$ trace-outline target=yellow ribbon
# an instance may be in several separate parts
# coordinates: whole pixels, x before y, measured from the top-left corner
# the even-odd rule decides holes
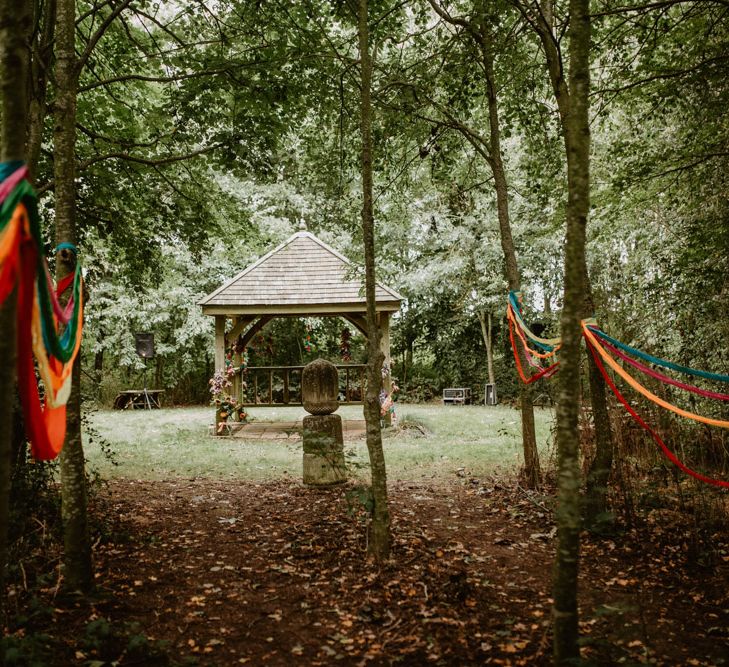
[[[557,354],[561,346],[561,338],[553,339],[559,341],[559,344],[555,346],[553,350],[546,353],[542,353],[531,348],[528,345],[525,334],[521,326],[519,326],[515,318],[515,312],[512,306],[510,304],[507,308],[507,315],[511,320],[516,330],[517,334],[524,344],[530,354],[541,359],[548,359]]]
[[[589,329],[585,321],[582,324],[583,334],[592,345],[613,370],[625,380],[631,387],[656,404],[677,414],[684,417],[707,424],[723,428],[729,428],[729,421],[721,420],[707,417],[686,411],[658,397],[642,385],[624,370],[607,352],[600,344],[594,335]]]
[[[550,346],[557,346],[561,344],[561,337],[546,339],[536,336],[528,327],[524,322],[518,310],[513,308],[510,308],[513,312],[517,320],[519,325],[530,338],[535,341]]]

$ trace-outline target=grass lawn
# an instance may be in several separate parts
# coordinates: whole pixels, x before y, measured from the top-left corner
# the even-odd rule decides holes
[[[86,456],[104,478],[159,479],[200,477],[246,479],[270,479],[287,476],[301,477],[302,456],[300,439],[294,433],[288,442],[208,436],[208,427],[212,422],[213,412],[208,406],[147,411],[98,411],[91,416],[92,429],[99,435],[89,433],[85,439]],[[416,423],[426,431],[426,435],[413,428],[385,431],[385,448],[389,480],[421,480],[454,475],[463,467],[468,474],[477,476],[497,471],[514,471],[522,462],[519,412],[509,407],[414,405],[397,404],[399,424]],[[345,449],[353,466],[352,475],[368,476],[366,444],[362,439],[345,441]],[[552,410],[536,409],[537,438],[543,458],[548,456],[553,418]],[[303,408],[268,408],[253,410],[253,418],[260,421],[299,420],[306,414]],[[337,412],[345,419],[362,419],[362,406],[345,406]],[[98,435],[109,444],[118,465],[114,465],[103,452]]]

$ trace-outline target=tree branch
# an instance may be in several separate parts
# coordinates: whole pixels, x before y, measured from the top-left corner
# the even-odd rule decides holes
[[[107,79],[101,80],[79,87],[78,92],[81,93],[89,91],[99,87],[103,87],[114,83],[130,81],[138,81],[168,83],[194,78],[219,74],[228,74],[232,76],[230,68],[226,67],[225,68],[213,69],[168,76],[157,76],[137,74],[131,74],[121,75]]]
[[[131,5],[134,0],[122,0],[121,4],[114,8],[111,12],[91,36],[84,50],[78,58],[76,66],[79,73],[83,68],[91,55],[98,42],[115,20],[125,9]]]
[[[191,159],[223,147],[226,143],[220,142],[185,154],[154,158],[148,158],[140,156],[136,156],[123,152],[114,152],[95,156],[82,161],[77,166],[77,171],[80,172],[97,163],[102,161],[115,159],[156,168],[174,163]],[[54,188],[56,180],[52,179],[37,189],[39,195]]]

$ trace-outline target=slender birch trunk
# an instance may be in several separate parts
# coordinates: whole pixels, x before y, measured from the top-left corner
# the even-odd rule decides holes
[[[66,242],[75,244],[77,240],[75,213],[76,201],[75,169],[76,111],[79,71],[75,49],[75,0],[58,0],[56,19],[56,85],[54,139],[54,156],[56,243]],[[87,514],[87,492],[84,457],[81,433],[80,378],[80,354],[76,360],[72,374],[72,390],[67,406],[67,433],[61,457],[61,477],[62,513],[64,535],[64,565],[65,587],[71,591],[89,592],[93,585],[93,576]],[[63,278],[75,269],[76,256],[68,250],[61,250],[57,255],[57,279]]]
[[[0,0],[0,85],[2,89],[2,130],[0,136],[1,161],[26,160],[25,139],[27,128],[27,96],[26,87],[30,56],[27,45],[32,28],[32,10],[30,0]],[[16,403],[16,292],[14,291],[0,308],[0,628],[5,627],[5,578],[8,553],[8,532],[11,459],[13,431],[13,409]]]
[[[494,178],[501,245],[504,256],[507,282],[510,291],[520,291],[521,281],[511,227],[510,218],[507,180],[503,160],[500,140],[501,136],[496,82],[494,70],[493,51],[484,17],[479,26],[479,42],[486,79],[489,119],[490,155],[490,165]],[[524,464],[523,476],[525,485],[529,488],[537,488],[541,481],[541,470],[537,447],[532,388],[520,382],[520,399]],[[516,352],[521,355],[524,368],[529,367],[524,351],[520,349]]]
[[[493,340],[492,317],[491,312],[478,311],[477,313],[486,350],[487,356],[487,374],[489,384],[495,384],[495,378],[493,354]]]
[[[372,65],[369,42],[368,15],[368,0],[359,0],[358,30],[361,70],[361,124],[362,146],[362,177],[363,197],[362,222],[365,257],[365,285],[367,308],[368,351],[367,386],[365,400],[366,438],[370,462],[372,490],[374,503],[368,544],[370,553],[377,561],[388,559],[390,551],[390,517],[388,505],[386,469],[380,425],[380,409],[379,392],[382,385],[382,376],[381,372],[384,356],[380,346],[380,335],[376,311],[373,194],[372,143],[371,125],[372,121],[371,93]]]

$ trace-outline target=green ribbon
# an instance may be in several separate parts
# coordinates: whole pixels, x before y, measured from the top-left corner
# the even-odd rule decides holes
[[[78,328],[78,317],[81,300],[81,268],[77,262],[74,276],[72,298],[74,302],[73,314],[61,337],[57,333],[53,315],[53,307],[46,277],[44,259],[43,255],[39,251],[37,263],[37,283],[43,340],[47,351],[64,364],[70,360],[74,351]],[[43,246],[36,194],[32,186],[27,180],[22,180],[4,201],[0,210],[0,231],[5,229],[18,205],[23,202],[28,212],[31,236],[40,250]],[[71,244],[60,244],[58,248],[65,247],[76,250]]]

